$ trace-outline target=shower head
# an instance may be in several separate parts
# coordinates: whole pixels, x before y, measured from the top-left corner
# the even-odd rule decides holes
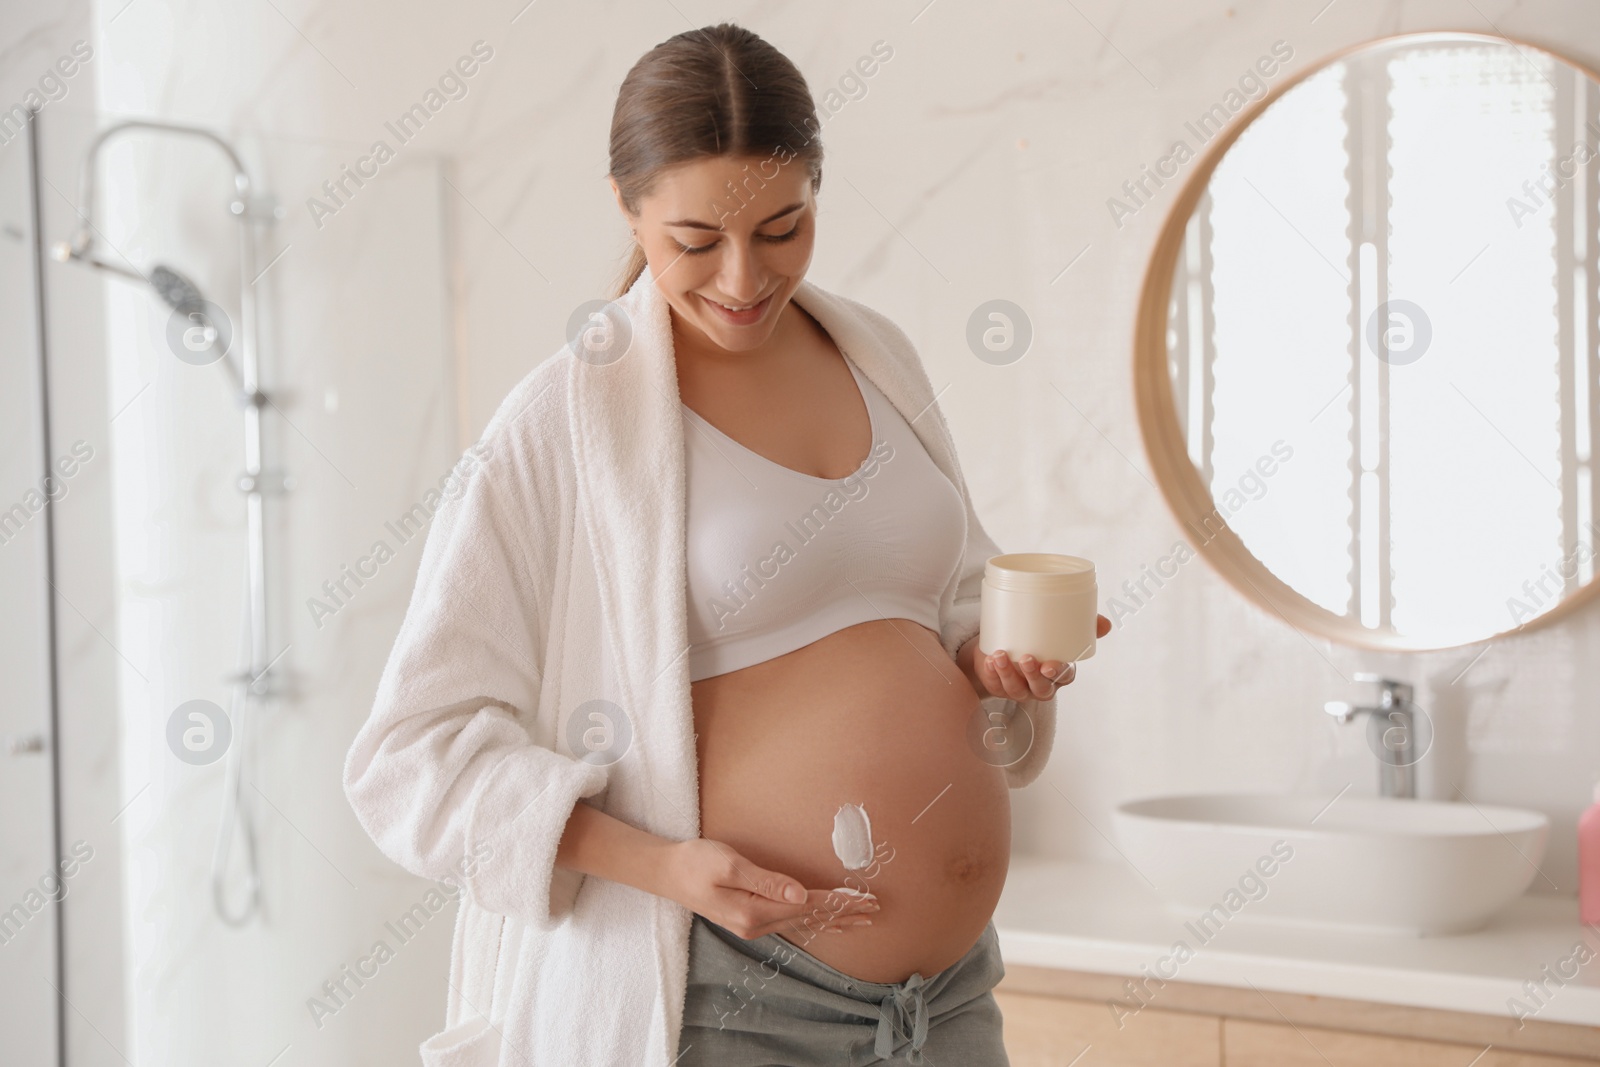
[[[197,286],[185,276],[167,266],[159,264],[150,269],[148,280],[159,296],[172,308],[179,311],[196,310],[203,306],[204,300]]]
[[[81,249],[65,240],[53,245],[52,254],[55,259],[62,262],[77,260],[97,269],[117,274],[134,281],[141,281],[151,286],[166,304],[174,310],[199,310],[205,302],[197,286],[185,276],[170,267],[158,264],[145,275],[127,267],[104,260],[91,250]]]
[[[167,306],[177,314],[216,326],[212,318],[222,310],[208,303],[194,283],[184,275],[162,263],[150,268],[146,281]],[[225,349],[223,362],[236,386],[243,387],[241,373],[229,343],[225,339],[222,343]],[[224,325],[224,336],[229,332]],[[169,336],[169,344],[175,343]]]
[[[157,264],[145,275],[127,267],[104,260],[91,250],[78,248],[68,241],[56,242],[52,249],[52,256],[60,262],[78,261],[100,270],[120,275],[130,280],[143,282],[151,287],[164,303],[176,312],[188,315],[197,313],[209,315],[206,308],[207,303],[196,285],[184,275],[169,267]],[[242,372],[231,346],[221,361],[237,386],[243,388]]]

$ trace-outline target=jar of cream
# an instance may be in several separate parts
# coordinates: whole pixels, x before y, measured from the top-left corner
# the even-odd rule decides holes
[[[1093,562],[1079,557],[1046,553],[1023,553],[994,556],[987,561],[982,585],[978,650],[986,654],[1004,649],[1013,661],[1030,654],[1042,663],[1050,660],[1071,663],[1094,656],[1097,626],[1097,587]]]

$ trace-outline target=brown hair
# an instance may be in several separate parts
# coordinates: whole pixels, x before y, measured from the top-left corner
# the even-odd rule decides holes
[[[620,86],[610,131],[610,171],[628,212],[637,213],[640,200],[650,193],[662,169],[706,157],[774,155],[781,166],[798,161],[808,169],[814,194],[820,187],[823,152],[811,93],[803,76],[786,56],[753,32],[729,22],[681,33],[655,46],[634,64]],[[622,296],[636,282],[647,263],[643,248],[635,241],[615,295]],[[752,177],[759,187],[765,183],[752,173]]]

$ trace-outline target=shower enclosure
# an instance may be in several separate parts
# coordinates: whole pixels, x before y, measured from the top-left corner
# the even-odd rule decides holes
[[[286,30],[272,9],[225,1],[216,19],[174,22],[178,53],[152,48],[144,31],[164,18],[165,1],[59,15],[0,0],[15,25],[38,25],[9,58],[16,99],[80,39],[95,54],[37,116],[41,166],[35,183],[28,144],[0,136],[0,665],[8,668],[0,718],[0,1065],[193,1067],[230,1062],[328,1067],[413,1061],[418,1042],[443,1027],[451,916],[442,913],[333,1016],[309,1009],[430,887],[383,857],[349,811],[339,773],[407,604],[424,539],[396,542],[387,525],[432,496],[477,431],[467,412],[463,264],[484,260],[515,306],[566,307],[532,268],[533,230],[501,220],[501,195],[459,175],[444,137],[413,141],[333,217],[313,217],[305,203],[372,144],[363,113],[315,78],[287,95],[262,85],[223,38],[237,31],[248,50]],[[197,701],[227,712],[243,690],[251,692],[245,730],[214,763],[188,761],[167,730],[176,712]],[[385,538],[394,555],[335,616],[311,610],[326,584]],[[236,358],[197,366],[212,322],[188,318],[197,299],[225,309]],[[261,365],[259,388],[244,381],[245,301],[254,299]],[[240,168],[289,207],[284,217],[239,194]],[[263,567],[253,566],[250,489],[261,492]],[[252,213],[255,267],[244,269],[236,202]],[[538,340],[506,357],[505,374],[538,357]],[[99,140],[92,199],[82,189],[83,164]],[[249,418],[261,425],[255,472],[245,436]],[[265,590],[265,612],[251,609],[251,584]],[[253,832],[247,837],[235,812],[247,806]],[[80,256],[53,256],[62,240]]]
[[[114,123],[94,136],[84,153],[72,240],[50,241],[40,194],[51,183],[40,165],[41,116],[34,112],[23,133],[0,154],[0,286],[8,313],[0,317],[0,543],[0,667],[5,667],[10,699],[0,703],[0,806],[7,816],[0,834],[0,1029],[8,1062],[63,1065],[67,1060],[67,958],[64,907],[77,871],[94,858],[94,846],[86,840],[67,841],[63,833],[59,630],[55,614],[67,603],[55,576],[57,501],[71,492],[73,476],[96,456],[93,443],[67,440],[51,429],[51,368],[45,258],[82,263],[139,285],[170,309],[182,340],[173,353],[190,364],[220,362],[236,395],[243,435],[237,484],[246,542],[239,660],[215,667],[231,693],[221,737],[226,767],[210,875],[211,904],[222,923],[241,928],[261,913],[261,889],[254,814],[244,793],[243,771],[253,717],[271,705],[275,662],[267,646],[265,498],[293,485],[282,471],[265,467],[260,420],[271,399],[262,387],[257,343],[256,230],[282,217],[273,201],[256,191],[239,156],[226,141],[202,128],[152,121]],[[104,244],[96,216],[99,157],[105,144],[127,133],[197,139],[219,149],[234,171],[231,211],[237,221],[239,286],[237,322],[185,276],[164,264],[141,268]]]
[[[0,498],[0,675],[6,679],[6,698],[0,703],[0,850],[0,1026],[6,1062],[56,1064],[63,1026],[57,992],[63,981],[63,937],[56,900],[66,889],[60,861],[71,858],[63,846],[60,819],[53,602],[52,501],[62,493],[64,475],[51,467],[60,442],[50,441],[41,222],[38,169],[38,118],[0,154],[0,289],[6,314],[0,314]]]

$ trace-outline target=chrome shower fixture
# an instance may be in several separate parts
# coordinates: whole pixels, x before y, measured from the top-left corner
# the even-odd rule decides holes
[[[167,305],[177,311],[193,311],[203,307],[204,300],[197,286],[185,276],[167,266],[158,264],[151,269],[149,282]]]
[[[261,416],[270,399],[260,388],[257,343],[255,227],[283,217],[283,212],[270,197],[253,196],[250,176],[232,144],[204,128],[149,120],[134,120],[112,124],[90,142],[83,164],[80,191],[80,223],[71,240],[52,245],[52,256],[61,262],[76,261],[148,285],[173,312],[201,321],[224,313],[208,302],[194,282],[170,266],[156,264],[147,274],[104,258],[97,253],[96,198],[97,164],[100,151],[111,138],[133,130],[203,139],[222,151],[232,168],[234,198],[228,208],[237,221],[239,285],[238,345],[229,344],[222,361],[232,375],[242,403],[244,468],[238,483],[245,498],[246,557],[241,664],[227,679],[232,688],[233,743],[227,752],[222,817],[213,851],[211,871],[213,904],[220,919],[231,926],[241,926],[261,910],[261,878],[257,859],[254,821],[241,785],[252,709],[274,698],[274,658],[269,658],[264,507],[264,486],[288,487],[280,471],[263,478]],[[244,842],[246,871],[242,904],[236,907],[229,900],[226,871],[228,854],[236,831]]]

